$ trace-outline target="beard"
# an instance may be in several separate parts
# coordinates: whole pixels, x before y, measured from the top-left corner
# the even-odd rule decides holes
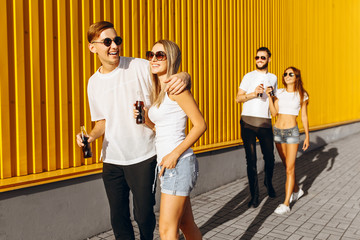
[[[256,68],[260,70],[266,69],[268,66],[268,62],[265,64],[261,67],[259,67],[256,63]]]

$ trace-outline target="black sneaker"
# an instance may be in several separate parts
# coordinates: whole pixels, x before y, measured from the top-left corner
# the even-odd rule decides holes
[[[267,183],[264,179],[264,184],[267,189],[268,195],[270,198],[274,198],[276,197],[276,193],[271,183],[268,187],[268,184]]]
[[[275,198],[276,197],[276,193],[273,187],[271,186],[269,187],[267,187],[268,196],[271,198]]]
[[[249,202],[248,205],[249,209],[251,207],[257,208],[259,205],[259,198],[257,197],[252,198]]]

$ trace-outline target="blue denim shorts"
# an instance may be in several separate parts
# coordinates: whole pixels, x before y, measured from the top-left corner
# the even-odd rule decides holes
[[[161,192],[172,195],[181,196],[189,196],[191,191],[194,187],[196,183],[199,171],[198,162],[197,157],[193,154],[187,157],[179,159],[175,168],[171,169],[165,169],[163,176],[160,177],[160,182]],[[159,167],[159,171],[162,169]]]
[[[273,127],[274,139],[275,143],[297,144],[299,144],[300,140],[300,135],[299,131],[298,126],[295,126],[295,127],[288,129],[279,129],[275,127]]]

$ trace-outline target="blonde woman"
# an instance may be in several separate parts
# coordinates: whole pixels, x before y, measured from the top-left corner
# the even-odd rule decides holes
[[[300,109],[301,109],[301,118],[305,132],[305,139],[302,148],[305,151],[309,146],[309,129],[307,109],[309,96],[303,85],[300,70],[294,67],[289,67],[284,72],[282,80],[285,88],[278,90],[276,97],[270,97],[270,92],[272,91],[271,87],[266,89],[266,93],[270,98],[269,105],[272,116],[277,118],[274,128],[274,140],[279,154],[286,169],[285,201],[277,207],[274,212],[278,214],[284,214],[290,212],[290,203],[299,199],[304,194],[303,190],[299,188],[295,178],[295,162],[299,144],[299,131],[296,119]]]
[[[196,182],[198,174],[198,162],[191,148],[190,148],[206,130],[206,123],[191,93],[188,88],[178,95],[173,95],[164,91],[166,84],[165,82],[168,77],[178,71],[181,61],[181,53],[179,48],[174,42],[167,40],[160,40],[154,44],[153,49],[145,54],[150,63],[150,67],[152,80],[152,101],[153,103],[145,117],[145,124],[156,131],[156,135],[155,140],[159,174],[161,185],[161,198],[160,207],[159,230],[161,239],[170,240],[179,238],[179,228],[187,239],[202,239],[201,233],[194,221],[190,200],[190,193]],[[193,126],[186,137],[185,131],[188,116]]]

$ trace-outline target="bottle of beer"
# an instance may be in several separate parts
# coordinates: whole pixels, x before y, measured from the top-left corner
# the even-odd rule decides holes
[[[141,124],[145,123],[145,113],[143,107],[144,109],[144,103],[142,99],[143,99],[141,92],[142,91],[137,91],[137,99],[138,99],[135,104],[136,109],[139,113],[136,118],[136,122],[137,124]]]
[[[144,111],[143,106],[144,108],[144,104],[143,101],[136,101],[135,106],[136,106],[136,110],[140,111],[139,112],[139,113],[136,118],[136,122],[137,124],[141,124],[145,123]]]
[[[89,138],[86,131],[84,126],[81,126],[81,133],[82,141],[84,145],[82,148],[83,152],[84,159],[85,158],[91,158],[92,156],[91,147],[89,142],[88,144],[88,138]]]
[[[274,95],[274,90],[272,86],[268,86],[273,90],[271,90],[270,95],[272,98]]]
[[[272,98],[274,95],[274,90],[273,85],[272,87],[269,77],[268,79],[267,77],[266,82],[267,87],[271,88],[271,90],[269,94]]]
[[[263,94],[264,93],[259,93],[258,92],[257,97],[262,98]],[[264,86],[261,82],[260,86],[261,84],[261,87],[265,87]]]

